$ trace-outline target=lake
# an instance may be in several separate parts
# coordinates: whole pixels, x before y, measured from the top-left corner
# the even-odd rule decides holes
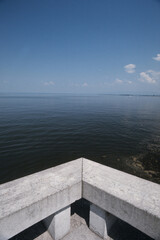
[[[85,157],[106,165],[135,175],[155,182],[160,183],[160,97],[156,96],[102,95],[46,94],[5,95],[0,94],[0,184],[35,172],[81,157]]]

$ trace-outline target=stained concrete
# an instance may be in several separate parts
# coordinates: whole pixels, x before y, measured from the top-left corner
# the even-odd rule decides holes
[[[89,229],[86,225],[81,225],[81,226],[77,228],[72,232],[63,238],[62,240],[102,240],[102,238],[101,238],[94,233],[90,230]]]
[[[71,218],[71,226],[70,233],[63,238],[61,239],[64,240],[102,240],[102,238],[101,238],[89,229],[86,223],[86,220],[78,215],[77,214],[73,214]]]
[[[138,229],[155,239],[160,239],[160,185],[151,182],[111,168],[86,159],[83,162],[83,197],[106,211],[110,213],[127,222]]]
[[[1,206],[0,215],[0,240],[6,240],[43,219],[63,208],[69,205],[75,201],[81,198],[82,180],[82,161],[83,160],[79,159],[74,161],[28,176],[20,179],[3,184],[0,187],[0,208]]]
[[[106,211],[129,223],[133,226],[157,240],[160,240],[160,185],[156,184],[99,164],[83,158],[31,175],[8,183],[2,184],[0,188],[0,240],[6,240],[34,224],[74,202],[82,197]]]

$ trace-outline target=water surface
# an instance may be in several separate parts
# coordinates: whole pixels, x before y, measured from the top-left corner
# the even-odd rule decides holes
[[[160,97],[142,96],[92,95],[44,95],[21,95],[17,96],[1,95],[0,98],[0,183],[14,179],[81,157],[85,157],[104,164],[159,183],[160,183]]]

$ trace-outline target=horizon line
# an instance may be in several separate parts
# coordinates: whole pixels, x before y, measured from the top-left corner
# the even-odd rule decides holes
[[[55,95],[53,94],[58,95],[58,94],[60,95],[64,94],[65,95],[109,95],[126,96],[155,96],[156,97],[160,96],[160,94],[158,93],[142,93],[144,94],[140,93],[85,93],[79,92],[81,93],[77,93],[69,92],[71,93],[59,92],[55,93],[43,92],[0,92],[0,95],[15,94],[19,95],[20,94],[25,94],[23,95],[31,94],[36,95],[41,94],[46,95],[44,94],[49,95]]]

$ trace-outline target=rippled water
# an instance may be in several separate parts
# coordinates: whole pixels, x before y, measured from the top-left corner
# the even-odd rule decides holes
[[[81,95],[42,95],[10,96],[0,95],[0,183],[4,182],[71,160],[81,157],[85,157],[115,168],[119,169],[156,182],[160,183],[160,97],[134,96],[98,95],[83,96]]]

